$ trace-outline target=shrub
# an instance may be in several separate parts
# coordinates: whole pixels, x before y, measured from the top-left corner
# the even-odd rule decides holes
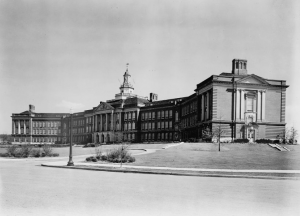
[[[92,158],[93,163],[94,162],[95,162],[99,161],[95,158]]]
[[[45,153],[45,156],[50,156],[51,155],[53,150],[51,145],[45,145],[41,148],[43,148],[43,152]]]
[[[99,155],[97,155],[96,158],[97,160],[101,160],[101,156]]]
[[[101,155],[100,160],[105,161],[107,160],[107,156],[105,155]]]
[[[20,149],[18,150],[18,154],[19,153],[21,157],[29,157],[29,155],[30,155],[33,148],[33,146],[29,145],[25,144],[27,145],[22,145]]]
[[[131,156],[127,149],[124,149],[123,145],[122,147],[117,147],[119,148],[114,149],[107,153],[107,161],[115,163],[124,163],[129,162],[135,160],[135,158]]]
[[[57,153],[52,153],[47,156],[51,157],[58,157],[60,155]]]
[[[10,158],[11,157],[13,156],[14,157],[18,150],[18,146],[14,145],[10,145],[12,146],[7,147],[6,151],[8,152],[6,152]]]
[[[91,157],[87,157],[86,160],[87,161],[91,161]]]
[[[0,157],[9,157],[8,153],[0,153]]]
[[[39,149],[33,149],[31,152],[31,156],[36,157],[40,157],[41,155],[41,153]]]
[[[247,143],[250,141],[247,139],[236,139],[235,138],[234,143]]]
[[[273,143],[273,141],[269,139],[258,139],[254,141],[257,143]]]

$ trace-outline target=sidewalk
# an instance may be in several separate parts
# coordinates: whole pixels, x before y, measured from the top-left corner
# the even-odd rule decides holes
[[[225,169],[212,169],[190,168],[159,167],[138,166],[130,165],[122,165],[122,167],[118,164],[108,164],[90,163],[84,162],[74,161],[75,166],[72,167],[66,166],[67,162],[65,161],[56,161],[54,162],[47,162],[42,164],[42,166],[49,167],[62,168],[75,169],[88,170],[99,171],[122,172],[134,173],[151,174],[175,175],[184,176],[193,176],[220,177],[243,178],[248,178],[271,179],[287,179],[300,180],[300,170],[247,170]]]

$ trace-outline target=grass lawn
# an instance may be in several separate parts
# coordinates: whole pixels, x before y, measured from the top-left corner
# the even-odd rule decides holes
[[[94,155],[95,153],[95,147],[83,148],[82,146],[78,146],[78,147],[73,146],[72,151],[73,156],[86,155]],[[160,149],[168,144],[132,144],[127,148],[130,149]],[[53,148],[53,153],[58,153],[60,157],[65,157],[69,156],[69,147],[61,147],[57,148]],[[116,145],[103,145],[102,144],[101,149],[104,153],[105,152],[118,147],[122,145],[120,145],[114,144]],[[6,149],[4,148],[0,148],[0,153],[5,153],[6,151]],[[37,149],[39,148],[35,148],[33,149]]]
[[[283,169],[290,170],[300,170],[300,145],[286,145],[292,151],[281,152],[265,144],[239,144],[231,143],[221,144],[221,152],[218,151],[218,144],[206,143],[184,143],[184,144],[163,150],[159,150],[152,154],[138,155],[135,156],[136,160],[132,165],[143,166],[176,167],[181,168],[181,167],[192,168],[229,169],[275,169],[279,170]]]

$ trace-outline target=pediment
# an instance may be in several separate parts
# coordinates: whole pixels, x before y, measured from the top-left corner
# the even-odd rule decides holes
[[[254,84],[268,84],[268,82],[267,82],[262,78],[254,75],[250,75],[248,76],[247,76],[237,81],[237,83],[241,83]]]
[[[100,102],[100,104],[96,107],[95,111],[103,111],[110,110],[114,110],[114,107],[113,107],[109,104],[105,102]]]

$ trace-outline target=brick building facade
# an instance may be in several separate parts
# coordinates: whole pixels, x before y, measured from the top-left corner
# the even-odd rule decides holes
[[[231,73],[222,73],[218,75],[213,75],[197,85],[194,93],[186,97],[163,100],[158,100],[157,94],[151,93],[149,98],[135,95],[133,86],[130,82],[131,77],[127,67],[123,83],[120,87],[120,93],[116,94],[114,99],[99,103],[99,105],[89,110],[72,114],[72,134],[74,143],[102,143],[126,141],[146,142],[157,141],[174,141],[194,139],[203,139],[202,131],[208,128],[212,131],[216,128],[221,128],[225,132],[221,138],[229,140],[240,138],[247,138],[253,141],[260,138],[274,139],[283,132],[286,124],[285,119],[285,109],[286,81],[282,80],[265,79],[254,74],[248,74],[247,67],[247,60],[233,59]],[[28,111],[12,115],[12,134],[14,143],[68,143],[70,138],[71,120],[69,113],[36,113],[32,104]],[[252,128],[253,123],[258,127]]]

